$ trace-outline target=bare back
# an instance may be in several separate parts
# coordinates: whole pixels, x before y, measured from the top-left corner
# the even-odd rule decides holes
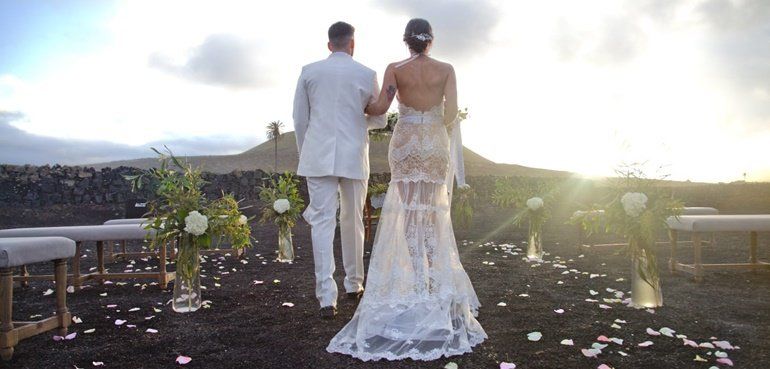
[[[449,125],[454,121],[458,111],[456,78],[454,70],[451,64],[441,62],[423,54],[419,54],[406,60],[388,65],[385,74],[381,93],[377,101],[369,105],[366,110],[367,114],[376,115],[385,114],[394,96],[398,97],[399,102],[416,110],[427,111],[444,103],[444,124]]]
[[[399,62],[394,65],[394,71],[397,88],[397,96],[399,101],[403,104],[422,111],[426,111],[444,102],[444,92],[451,66],[426,56],[420,56],[413,60],[399,66]]]

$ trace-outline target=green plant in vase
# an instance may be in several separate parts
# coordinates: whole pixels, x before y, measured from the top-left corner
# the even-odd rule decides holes
[[[545,181],[522,180],[517,178],[513,184],[509,181],[497,180],[495,191],[492,196],[493,202],[502,207],[514,207],[520,209],[512,219],[512,223],[517,226],[528,224],[528,233],[526,254],[528,259],[540,261],[544,254],[542,239],[542,230],[544,225],[550,217],[550,209],[554,201],[555,190]]]
[[[264,205],[260,222],[263,223],[271,221],[278,226],[278,262],[292,262],[295,257],[292,241],[292,235],[291,230],[295,225],[304,207],[304,202],[299,193],[299,181],[291,173],[287,172],[276,180],[271,178],[270,185],[261,187],[259,196]]]
[[[666,229],[666,218],[681,215],[683,205],[680,201],[673,198],[660,188],[654,180],[646,179],[640,171],[632,169],[620,172],[623,176],[614,187],[614,193],[610,201],[601,207],[601,212],[583,222],[586,229],[596,229],[598,224],[603,224],[605,232],[615,234],[627,240],[627,249],[631,260],[632,284],[632,293],[631,302],[633,306],[650,308],[662,306],[663,302],[657,258],[655,247],[658,235]]]
[[[155,198],[148,202],[148,223],[145,228],[153,231],[149,237],[151,249],[175,243],[177,248],[175,280],[172,307],[176,312],[192,312],[198,310],[202,303],[200,283],[200,269],[199,250],[215,247],[226,241],[230,243],[232,248],[239,249],[251,246],[251,231],[248,223],[249,219],[241,213],[238,202],[231,194],[223,194],[221,198],[209,201],[202,192],[202,188],[205,183],[199,170],[178,160],[168,148],[166,155],[153,148],[159,156],[160,163],[159,167],[150,169],[140,174],[126,177],[136,189],[146,176],[156,185]]]

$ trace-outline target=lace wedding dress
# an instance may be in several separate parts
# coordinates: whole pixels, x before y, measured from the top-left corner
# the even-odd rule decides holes
[[[326,351],[350,355],[365,361],[382,359],[393,360],[409,358],[416,360],[431,360],[470,352],[472,348],[488,337],[476,318],[480,304],[469,279],[461,264],[450,217],[450,201],[448,190],[451,185],[450,139],[443,122],[443,106],[437,106],[424,113],[400,104],[400,117],[390,142],[389,155],[391,181],[384,202],[371,257],[364,294],[352,319],[330,342]]]

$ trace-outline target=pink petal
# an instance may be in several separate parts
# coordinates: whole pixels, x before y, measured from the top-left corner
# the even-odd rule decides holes
[[[557,309],[553,311],[556,312],[554,313],[560,314],[564,313],[564,310],[562,309]]]
[[[69,334],[64,337],[64,339],[69,340],[75,339],[74,338],[78,335],[76,334],[78,333],[74,332],[70,334]]]
[[[610,342],[611,340],[607,337],[603,335],[602,335],[597,338],[597,341],[602,342]]]
[[[93,366],[104,366],[104,362],[97,361],[93,361],[95,362],[92,362]]]
[[[582,352],[584,356],[589,357],[595,358],[600,352],[599,350],[593,349],[581,349],[581,353]]]
[[[713,341],[713,343],[715,346],[721,348],[719,349],[730,350],[735,349],[735,347],[731,345],[728,341]]]
[[[653,345],[653,342],[649,341],[644,341],[646,342],[639,343],[638,346],[641,347],[647,347]]]
[[[648,328],[647,327],[646,332],[648,335],[656,336],[660,336],[661,334],[661,333],[650,328]]]
[[[500,369],[515,369],[516,367],[516,365],[512,363],[503,362],[501,363],[500,364]]]
[[[158,330],[150,328],[149,328],[144,332],[149,333],[158,333]]]
[[[683,339],[683,344],[692,347],[697,348],[699,347],[697,343],[691,340],[687,339]]]
[[[176,362],[177,363],[181,365],[184,365],[190,362],[192,359],[193,358],[181,355],[177,357]]]
[[[720,358],[716,360],[717,362],[728,365],[732,367],[733,365],[733,363],[731,359],[727,358]]]
[[[125,322],[126,324],[126,320],[117,319],[114,324],[118,326],[120,326],[124,324]]]
[[[54,335],[53,338],[53,340],[58,342],[59,341],[63,340],[64,338],[64,337],[56,335]]]
[[[601,364],[601,365],[596,368],[598,369],[612,369],[611,367],[605,364]]]

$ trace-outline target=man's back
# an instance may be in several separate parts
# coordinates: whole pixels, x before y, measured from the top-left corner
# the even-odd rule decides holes
[[[357,179],[367,179],[369,174],[367,121],[363,110],[377,93],[376,72],[354,61],[350,55],[342,52],[335,52],[326,59],[305,66],[298,82],[294,105],[294,119],[300,157],[298,171],[299,175],[312,177],[333,176]]]

